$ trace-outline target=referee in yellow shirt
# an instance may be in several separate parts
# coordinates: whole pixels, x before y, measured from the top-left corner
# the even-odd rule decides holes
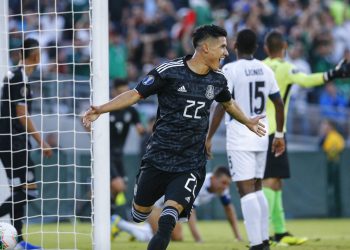
[[[282,200],[282,179],[289,178],[290,176],[289,164],[287,154],[287,149],[280,157],[275,157],[271,150],[271,144],[276,133],[276,129],[275,110],[272,102],[268,99],[266,110],[269,126],[269,146],[264,179],[263,184],[263,189],[269,204],[270,219],[270,223],[273,227],[274,233],[274,240],[282,245],[300,245],[307,241],[307,238],[299,238],[295,237],[288,232],[285,225],[285,218]],[[345,78],[350,76],[350,64],[345,61],[341,62],[336,68],[327,72],[310,74],[309,75],[298,71],[295,66],[288,62],[284,61],[284,57],[287,44],[284,40],[282,34],[276,31],[272,31],[265,37],[265,49],[268,56],[264,61],[274,72],[284,103],[285,117],[287,119],[288,106],[290,97],[290,91],[293,84],[297,84],[303,87],[312,87],[320,85],[338,78]],[[286,122],[284,128],[284,134],[286,131]],[[279,137],[284,135],[283,135],[278,134]]]

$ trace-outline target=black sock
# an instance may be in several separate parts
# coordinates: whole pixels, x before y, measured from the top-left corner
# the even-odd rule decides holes
[[[176,224],[178,216],[178,210],[173,207],[168,206],[163,209],[163,210],[158,222],[158,230],[149,243],[147,250],[165,250],[170,242],[171,234]]]

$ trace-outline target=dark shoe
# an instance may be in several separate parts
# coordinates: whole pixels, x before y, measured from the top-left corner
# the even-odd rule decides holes
[[[258,245],[252,246],[248,249],[251,250],[265,250],[264,245],[265,244],[260,244]]]

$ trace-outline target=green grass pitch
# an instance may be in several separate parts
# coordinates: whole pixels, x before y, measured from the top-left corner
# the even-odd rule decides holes
[[[303,245],[290,247],[272,247],[272,249],[311,250],[350,250],[350,219],[341,219],[337,220],[323,219],[313,219],[311,220],[291,220],[287,222],[288,229],[295,234],[299,236],[305,236],[309,238],[309,241]],[[73,224],[65,223],[58,224],[44,224],[42,228],[38,225],[29,225],[27,239],[34,244],[41,244],[42,241],[44,249],[92,249],[90,235],[91,229],[89,224],[81,223],[76,225],[77,238],[72,234]],[[236,242],[233,237],[230,227],[226,221],[199,221],[199,228],[205,242],[203,243],[195,243],[190,235],[187,225],[183,225],[185,237],[185,242],[171,242],[167,250],[233,250],[246,249],[247,242]],[[130,242],[128,234],[122,232],[112,243],[112,249],[121,250],[142,250],[146,249],[146,243]],[[246,240],[246,236],[242,222],[240,222],[240,230]],[[36,233],[41,231],[45,232],[44,234]],[[57,231],[61,233],[57,236]]]

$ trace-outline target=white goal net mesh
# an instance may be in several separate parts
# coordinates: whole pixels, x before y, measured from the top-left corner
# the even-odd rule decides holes
[[[91,97],[92,62],[91,57],[91,13],[92,9],[90,0],[2,0],[0,4],[0,37],[1,121],[9,126],[0,129],[0,154],[2,163],[0,163],[0,209],[4,208],[0,213],[4,213],[5,203],[9,203],[14,212],[23,202],[14,197],[17,192],[29,193],[25,197],[22,215],[12,215],[12,221],[8,214],[0,219],[13,222],[20,219],[23,223],[23,240],[47,249],[92,249],[92,210],[92,184],[93,178],[91,162],[91,145],[90,132],[85,131],[81,124],[81,113],[90,105]],[[27,58],[23,58],[24,42],[28,37],[39,41],[40,63],[32,73],[28,70],[31,66]],[[52,155],[48,158],[43,152],[44,142],[50,145]],[[24,165],[20,163],[21,152],[29,152]],[[35,125],[36,131],[31,130],[30,121]],[[14,174],[13,169],[25,169]],[[34,187],[33,182],[37,187],[37,192],[30,190]],[[24,106],[28,113],[20,113]],[[17,77],[18,68],[22,74]],[[35,178],[30,175],[33,170]],[[23,146],[17,147],[18,142]],[[23,86],[18,88],[13,85]],[[30,94],[25,92],[30,89]],[[38,141],[42,141],[41,146]]]

